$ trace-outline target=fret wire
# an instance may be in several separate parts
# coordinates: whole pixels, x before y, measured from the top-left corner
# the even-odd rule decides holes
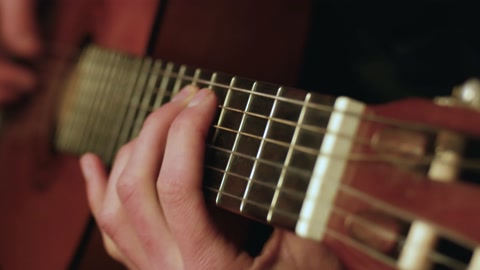
[[[110,124],[108,120],[105,124],[105,119],[108,115],[107,113],[112,105],[111,94],[113,84],[111,82],[114,77],[116,71],[118,73],[118,67],[120,59],[120,55],[116,55],[109,59],[109,67],[106,72],[105,80],[100,89],[99,94],[96,98],[98,101],[98,111],[104,112],[100,114],[96,113],[92,123],[89,126],[93,127],[91,132],[88,149],[91,151],[95,148],[102,160],[106,161],[105,156],[106,158],[106,147],[108,139],[105,133],[106,124]]]
[[[217,189],[207,186],[203,186],[204,189],[214,193],[218,193],[236,200],[243,201],[269,211],[273,211],[289,219],[298,220],[298,215],[294,213],[289,213],[288,211],[271,207],[271,205],[264,204],[254,201],[226,192],[222,192]],[[347,237],[336,231],[331,228],[327,227],[325,233],[334,232],[342,238],[348,239],[349,244],[354,245],[361,251],[365,253],[365,249],[368,249],[367,255],[373,255],[373,257],[378,259],[378,256],[382,256],[383,260],[391,261],[393,267],[396,265],[395,261],[387,255],[370,247]],[[464,263],[459,261],[454,258],[450,257],[435,250],[436,251],[430,253],[428,257],[432,262],[438,262],[446,264],[446,266],[454,267],[454,269],[463,269],[467,266]],[[336,214],[345,217],[352,217],[362,221],[362,223],[370,226],[378,232],[389,232],[388,230],[375,223],[335,205],[334,204],[333,209]],[[401,246],[405,241],[405,237],[399,234],[395,243]]]
[[[290,145],[289,144],[287,155],[284,162],[284,166],[282,169],[277,185],[280,189],[283,185],[286,175],[287,171],[287,167],[289,166],[292,157],[295,150],[294,148],[297,144],[297,140],[300,132],[300,128],[296,125],[294,133],[292,137]],[[300,114],[298,118],[298,123],[302,124],[305,117],[307,106],[303,105]],[[274,195],[272,202],[272,207],[275,208],[279,199],[280,193],[278,189],[276,189]],[[308,104],[312,94],[307,94],[305,98],[305,104]],[[273,211],[269,210],[267,219],[270,221],[273,217]]]
[[[232,150],[234,153],[237,149],[239,142],[240,134],[236,133],[238,134],[235,134],[235,138],[232,146]],[[230,171],[231,167],[233,163],[234,155],[229,155],[225,171]],[[224,191],[226,184],[227,179],[226,174],[224,174],[221,181],[220,188],[221,191]],[[243,128],[245,121],[245,115],[242,115],[239,126],[239,130],[240,132]],[[247,102],[245,106],[245,109],[247,112],[251,104],[251,101],[252,95],[249,95],[248,98]],[[233,87],[237,82],[237,78],[233,77],[231,80],[230,85]],[[230,95],[228,99],[226,97],[224,105],[225,104],[229,103],[231,99]],[[217,203],[220,203],[221,198],[219,195],[217,198]],[[221,120],[219,120],[219,123],[221,123]]]
[[[341,183],[338,189],[346,194],[345,195],[353,197],[363,202],[369,203],[371,205],[375,205],[376,208],[381,209],[387,213],[400,218],[407,221],[412,221],[418,218],[407,211],[403,210],[383,202],[360,190],[351,187],[345,184]],[[230,175],[237,176],[239,180],[250,181],[254,181],[260,184],[260,183],[267,188],[278,190],[282,188],[273,187],[271,184],[255,179],[246,179],[247,177],[239,175],[234,173],[228,172],[214,166],[208,166],[208,168],[223,172]],[[304,200],[300,195],[305,192],[297,191],[288,191],[293,195],[293,199],[297,199],[300,203]],[[467,243],[463,240],[459,240],[459,241],[471,246],[475,246],[475,243]],[[270,210],[276,208],[272,206],[267,206],[266,203],[264,207],[269,207]],[[332,206],[338,209],[339,207],[335,205]],[[322,197],[319,201],[323,201]],[[314,219],[313,217],[308,219]]]
[[[97,69],[96,76],[102,78],[94,84],[93,87],[89,87],[88,92],[90,92],[90,100],[91,106],[87,106],[88,109],[86,113],[85,122],[85,126],[90,125],[95,122],[96,116],[94,112],[96,111],[101,101],[101,99],[97,97],[103,93],[101,87],[106,81],[105,75],[109,72],[112,67],[106,63],[112,59],[113,55],[104,55],[100,54],[99,58],[101,59],[101,65],[96,67]],[[79,133],[80,137],[79,148],[81,152],[85,152],[89,149],[88,145],[92,142],[90,140],[93,129],[89,129],[85,128],[82,132]]]
[[[319,135],[323,135],[332,134],[338,137],[349,139],[353,139],[354,142],[361,145],[372,146],[372,141],[365,138],[348,136],[337,132],[327,131],[321,127],[314,131],[321,132]],[[367,161],[383,161],[401,165],[407,165],[411,163],[407,162],[404,162],[402,158],[398,158],[383,156],[376,157],[372,157]],[[476,170],[480,170],[480,165],[476,165],[480,162],[480,160],[470,159],[464,159],[461,164],[462,168]],[[261,140],[263,138],[249,133],[241,132],[221,126],[213,125],[213,128],[241,134],[242,135]],[[297,151],[307,154],[317,155],[322,154],[316,149],[307,147],[298,145],[299,146],[294,146]],[[429,155],[421,158],[417,158],[415,162],[418,165],[428,165],[433,158],[433,156]],[[285,120],[263,116],[262,118],[265,119],[271,120],[277,123],[281,123],[293,126],[295,126],[292,121]],[[280,146],[288,147],[291,145],[282,141],[266,138],[267,141]],[[233,109],[227,106],[219,105],[219,108],[235,111],[242,112],[241,110]],[[314,130],[310,125],[298,124],[299,127],[306,127],[307,130]],[[357,160],[364,159],[365,156],[353,158],[353,154],[350,160]],[[245,114],[255,116],[260,115],[248,112],[244,112]]]
[[[207,144],[207,148],[209,149],[213,149],[224,152],[229,154],[238,156],[246,159],[253,160],[253,161],[257,160],[268,165],[270,165],[280,169],[287,168],[291,171],[299,174],[300,175],[310,177],[311,175],[311,171],[303,169],[293,167],[289,166],[285,168],[283,163],[274,162],[269,160],[263,159],[258,159],[255,157],[248,155],[235,151],[209,144]]]
[[[320,135],[324,135],[331,134],[341,138],[352,139],[356,143],[367,146],[372,146],[372,141],[367,138],[359,137],[347,136],[338,132],[326,131],[326,129],[304,124],[299,124],[297,125],[303,129],[318,132],[320,132]],[[223,110],[239,112],[264,119],[271,120],[276,123],[280,123],[291,126],[296,126],[293,121],[284,120],[279,118],[263,116],[253,113],[240,110],[222,105],[217,106]],[[476,171],[480,171],[480,159],[473,159],[463,159],[460,166],[464,169],[471,169]],[[383,156],[380,158],[372,158],[371,161],[391,161],[391,163],[402,165],[407,165],[411,163],[397,161],[393,158]],[[430,155],[427,155],[421,158],[416,158],[416,164],[421,165],[428,165],[434,157]],[[316,149],[303,146],[299,146],[295,149],[308,154],[319,154],[318,150]],[[238,131],[217,125],[213,125],[212,128],[220,129],[231,132],[238,132]],[[269,139],[272,143],[288,147],[289,144],[281,141]],[[241,135],[248,136],[254,138],[260,139],[260,137],[252,134],[242,132]]]
[[[469,168],[475,170],[480,170],[480,165],[475,165],[480,161],[474,160],[467,160],[462,164],[462,168]],[[428,164],[429,162],[428,158],[427,160],[424,161],[424,163]],[[371,143],[367,140],[364,141],[369,144]],[[357,137],[356,140],[359,140]],[[340,135],[342,134],[339,134],[336,136]]]
[[[124,66],[125,75],[122,81],[122,86],[127,90],[123,92],[116,95],[115,96],[119,99],[120,105],[122,105],[131,100],[139,74],[140,74],[143,62],[142,60],[136,58],[132,60],[126,59]],[[108,151],[107,161],[112,162],[117,151],[120,147],[122,132],[125,128],[126,119],[128,115],[130,109],[128,106],[119,106],[119,108],[115,114],[116,118],[113,122],[113,126],[111,129],[111,133],[112,143]]]
[[[224,175],[221,180],[219,189],[221,193],[222,192],[224,191],[226,179],[225,175]],[[218,118],[217,123],[220,124],[222,123],[225,112],[224,110],[221,110]],[[231,97],[231,91],[227,90],[227,93],[223,103],[224,105],[228,103]],[[212,142],[215,142],[218,136],[219,132],[218,128],[214,133]],[[225,170],[229,171],[228,170],[230,165],[230,159],[229,157]],[[216,203],[219,204],[220,202],[220,196],[218,195],[216,199]],[[236,78],[232,78],[230,82],[230,83],[233,87],[233,84]],[[212,76],[212,80],[214,77],[216,80],[216,76]]]
[[[79,116],[75,112],[74,108],[78,107],[78,103],[81,99],[81,94],[79,89],[86,83],[86,80],[80,80],[81,76],[87,69],[91,68],[91,64],[85,60],[89,54],[87,53],[80,55],[78,62],[72,73],[73,79],[71,80],[67,80],[67,88],[68,90],[63,93],[58,92],[61,96],[60,109],[58,114],[57,112],[59,125],[56,131],[56,139],[57,147],[67,149],[71,149],[70,144],[73,140],[70,139],[72,134],[72,127],[78,123],[74,120]]]
[[[217,84],[213,82],[214,83],[209,83],[212,85],[220,85],[218,84]],[[270,96],[267,94],[265,95],[263,96]],[[235,89],[235,87],[232,88]],[[173,75],[171,76],[174,77]],[[244,90],[247,91],[249,90]],[[341,112],[344,113],[346,112]],[[174,74],[176,73],[172,73]],[[200,79],[199,81],[201,81]],[[480,169],[480,166],[479,167]]]
[[[263,135],[260,142],[251,172],[249,178],[253,180],[252,181],[248,181],[247,186],[245,190],[244,196],[246,199],[252,187],[252,183],[256,183],[253,181],[256,170],[259,164],[259,160],[264,149],[265,145],[266,139],[270,130],[271,122],[272,122],[269,118],[264,129]],[[270,110],[269,117],[273,117],[277,107],[277,101],[275,100]],[[277,96],[281,94],[282,93],[282,89],[280,86],[276,92]],[[243,201],[242,202],[240,207],[240,211],[243,211],[245,205]]]
[[[118,66],[119,67],[118,78],[112,84],[116,86],[112,88],[113,93],[111,99],[112,104],[111,109],[108,113],[111,116],[108,129],[106,126],[106,134],[107,138],[110,138],[109,142],[106,146],[105,154],[105,158],[109,163],[113,160],[116,150],[117,140],[119,136],[124,118],[127,109],[126,106],[122,106],[126,101],[126,100],[130,98],[128,89],[132,89],[133,87],[134,76],[135,72],[139,67],[139,62],[136,58],[134,61],[124,56]],[[121,86],[128,90],[120,94],[118,90]],[[115,106],[113,106],[114,102]]]
[[[246,115],[255,117],[276,123],[284,124],[288,126],[295,127],[299,126],[302,129],[314,132],[325,132],[326,128],[319,127],[308,124],[304,124],[295,122],[293,121],[287,120],[272,116],[268,116],[250,112],[222,105],[218,105],[218,109],[229,111],[241,113]],[[155,108],[149,107],[147,112],[153,112]],[[337,133],[338,136],[344,136],[345,138],[345,135]],[[369,141],[365,140],[366,143],[370,143]],[[135,105],[131,105],[129,106],[133,106]]]
[[[396,119],[389,117],[382,117],[377,115],[371,114],[364,114],[360,115],[355,113],[349,113],[353,116],[358,116],[362,119],[369,121],[395,126],[402,128],[407,128],[422,131],[430,132],[434,133],[444,129],[440,128],[430,125],[419,123],[414,124],[409,122]],[[92,46],[82,51],[88,51],[94,48],[99,51],[103,53],[116,53],[125,54],[120,52],[114,52],[110,50],[102,48],[93,44]],[[331,110],[332,107],[327,106],[316,104],[309,104],[319,110],[324,110],[326,111]],[[298,103],[293,100],[286,98],[279,97],[280,100],[297,104]],[[228,88],[228,85],[214,83],[210,86],[216,86],[222,88]],[[165,75],[173,77],[176,76],[176,73],[166,74],[162,71],[161,75]],[[198,82],[209,84],[211,81],[201,80],[201,78]],[[140,57],[135,57],[130,55],[126,55],[133,59],[143,59]],[[237,89],[235,88],[231,90],[248,91],[248,90],[239,88]],[[98,59],[93,59],[89,61],[93,63],[98,62]],[[74,63],[78,62],[77,58],[73,59],[72,57]],[[263,96],[272,98],[272,96],[268,95],[263,95]],[[65,57],[63,54],[59,57]],[[322,107],[328,107],[323,109]],[[339,113],[345,113],[344,111]]]
[[[147,76],[147,72],[150,70],[151,62],[151,58],[146,58],[141,61],[140,67],[136,74],[133,86],[129,89],[130,93],[130,102],[136,103],[138,105],[140,102],[140,93],[139,88],[141,88],[145,81]],[[119,148],[130,140],[131,130],[131,126],[134,120],[136,113],[136,108],[128,107],[125,116],[124,120],[122,124],[122,128],[117,141],[117,145],[116,149],[121,149]]]
[[[430,132],[436,132],[441,129],[435,127],[423,124],[416,124],[406,123],[403,121],[386,117],[381,117],[377,115],[364,114],[360,114],[342,111],[341,113],[346,115],[357,116],[361,119],[368,121],[386,124],[394,126],[403,127],[408,127],[412,129],[416,129],[425,131]],[[263,93],[258,92],[256,95],[298,105],[304,105],[304,102],[283,97],[279,96],[279,97]],[[329,112],[336,112],[332,106],[323,105],[314,103],[310,103],[308,106],[309,109],[315,109],[320,111]],[[198,79],[197,83],[203,83],[207,84],[228,90],[229,86],[224,84],[216,83],[206,80]],[[158,73],[163,76],[167,76],[174,79],[181,75],[177,73],[173,72],[166,72],[163,70]],[[246,93],[248,94],[250,91],[249,89],[245,89],[238,87],[232,87],[231,90]],[[191,76],[182,76],[182,80],[192,80],[195,78]]]
[[[311,171],[304,169],[292,167],[291,166],[285,167],[284,164],[277,162],[272,162],[272,161],[259,158],[237,152],[209,144],[206,145],[207,149],[211,149],[227,153],[230,155],[235,155],[247,159],[260,162],[280,169],[286,169],[290,172],[302,177],[301,179],[307,182],[310,180],[311,175]],[[342,191],[352,193],[353,194],[354,190],[349,190],[348,188]],[[360,192],[357,197],[359,199],[363,199],[363,198]],[[211,168],[216,168],[209,164],[205,164]],[[234,174],[229,172],[228,173],[236,176],[240,176],[238,174]],[[305,192],[301,192],[297,191],[297,195],[301,193],[306,194]],[[406,219],[411,219],[411,217],[403,216]],[[253,179],[254,181],[263,182],[259,180]],[[343,188],[341,183],[340,189],[344,189]],[[242,176],[238,178],[245,178],[245,176]],[[224,170],[217,168],[217,170]],[[369,162],[366,159],[365,162]],[[368,197],[366,200],[369,201]]]
[[[293,148],[299,152],[305,154],[309,154],[319,156],[319,155],[342,159],[347,159],[351,161],[386,162],[391,164],[403,166],[408,166],[412,164],[411,160],[407,158],[377,154],[351,153],[346,156],[342,156],[331,154],[325,154],[315,149],[303,146],[297,145]],[[472,159],[464,159],[459,166],[464,169],[468,169],[476,171],[480,171],[480,160]],[[212,128],[226,131],[261,140],[263,140],[263,138],[252,134],[214,125]],[[415,165],[422,166],[428,166],[435,157],[434,155],[425,155],[424,157],[415,157]],[[291,144],[276,140],[267,138],[264,140],[278,146],[289,147]],[[344,138],[351,139],[353,138],[353,143],[363,145],[371,145],[364,142],[367,140],[357,140],[356,137],[351,137],[343,136]],[[328,131],[325,133],[320,135],[332,134],[339,137],[341,136],[333,132]],[[450,164],[447,160],[440,160],[438,164]]]
[[[347,158],[352,161],[377,162],[386,162],[391,164],[404,166],[407,165],[411,165],[411,161],[406,158],[375,154],[368,155],[360,153],[351,153],[346,157],[342,157],[329,154],[329,156],[339,158]],[[464,169],[469,169],[475,171],[480,171],[480,160],[474,159],[463,159],[460,167]],[[297,151],[307,154],[318,155],[324,155],[316,149],[303,146],[294,146]],[[366,139],[355,137],[347,137],[341,134],[336,134],[330,131],[323,134],[333,134],[337,136],[348,138],[352,138],[356,144],[371,145],[370,141]],[[428,165],[434,157],[430,154],[425,156],[416,158],[415,165],[424,166]],[[278,145],[287,147],[290,145],[284,142],[267,138],[266,141]],[[238,131],[215,125],[211,128],[224,130],[226,131],[238,133]],[[261,137],[248,133],[240,132],[241,135],[258,139],[262,139]],[[446,165],[449,161],[440,161]],[[80,132],[83,129],[78,128]],[[71,129],[75,131],[75,128]]]
[[[185,74],[187,68],[185,65],[181,65],[179,69],[179,71],[174,78],[176,78],[176,80],[174,86],[172,90],[172,96],[175,96],[181,89],[182,85],[182,81],[187,77]],[[188,76],[189,80],[190,78],[192,82],[194,78],[189,76]]]
[[[70,122],[75,123],[75,125],[69,125],[71,128],[65,132],[65,138],[72,138],[66,142],[66,149],[74,149],[72,143],[79,140],[78,135],[73,131],[75,126],[81,126],[85,120],[81,117],[84,115],[79,112],[84,105],[85,101],[85,97],[86,93],[82,90],[84,86],[91,84],[92,80],[80,80],[79,78],[79,83],[75,89],[77,97],[76,101],[72,105],[71,114],[71,118]],[[90,62],[85,60],[85,61],[79,70],[79,77],[81,77],[86,73],[90,73],[95,70],[96,70],[96,66]],[[88,51],[85,57],[87,58],[90,54],[94,54],[96,51]]]
[[[145,67],[145,73],[141,74],[141,78],[134,91],[138,93],[136,101],[139,106],[147,94],[148,82],[151,76],[153,75],[152,70],[156,62],[152,59],[148,57],[146,62],[148,66]],[[130,141],[137,137],[139,130],[136,130],[135,124],[137,119],[141,113],[141,107],[137,106],[132,115],[131,122],[130,120],[128,125],[129,127],[129,141]]]
[[[288,213],[290,212],[280,209],[274,209],[272,208],[268,205],[247,199],[225,191],[221,191],[218,189],[204,185],[203,188],[215,193],[219,194],[216,196],[225,196],[241,201],[245,201],[248,203],[256,206],[263,209],[270,210],[274,211],[290,219],[294,220],[298,220],[298,215],[293,213]]]
[[[382,156],[378,157],[374,154],[369,155],[361,153],[350,153],[349,155],[343,156],[331,154],[326,154],[319,151],[314,152],[310,149],[308,150],[312,152],[303,152],[305,154],[311,154],[317,156],[323,156],[335,158],[340,159],[345,159],[355,161],[375,162],[387,161],[391,160],[384,159]],[[231,129],[220,127],[216,127],[214,128],[230,131],[230,132],[262,140],[264,138],[247,133],[241,132]],[[265,139],[265,141],[278,145],[288,147],[288,144],[277,140]],[[256,161],[255,157],[243,154],[240,152],[232,151],[231,153]],[[209,148],[213,148],[218,150],[222,149],[227,151],[231,151],[212,144],[207,144]],[[293,148],[301,153],[303,150],[303,147],[298,146]],[[272,163],[276,166],[283,169],[285,166],[279,163]],[[311,175],[311,170],[302,169],[298,169],[299,170],[309,173],[309,178]],[[398,164],[409,164],[405,162],[397,161]],[[288,168],[297,169],[291,166],[288,166]],[[266,162],[268,161],[266,160],[259,159]],[[403,160],[400,157],[399,160]]]
[[[278,96],[273,95],[260,92],[252,93],[251,89],[246,89],[239,87],[229,87],[229,85],[222,84],[218,83],[211,83],[210,85],[226,90],[230,89],[233,91],[241,92],[247,94],[251,94],[276,100],[282,101],[293,104],[303,106],[305,102],[301,101],[292,99],[286,97]],[[307,107],[314,109],[327,112],[331,112],[332,107],[330,106],[312,103]],[[194,78],[190,76],[183,76],[183,80],[191,80]],[[173,78],[177,78],[178,74],[173,72],[169,75]],[[207,84],[210,82],[206,80],[199,79],[198,82]]]
[[[297,124],[303,129],[304,129],[316,132],[324,132],[319,134],[322,135],[332,134],[338,137],[349,139],[354,139],[354,142],[359,144],[368,146],[372,146],[372,141],[366,138],[358,137],[347,136],[338,132],[326,131],[326,129],[313,126],[305,124]],[[221,109],[245,113],[245,114],[257,117],[264,119],[271,120],[276,123],[280,123],[291,126],[296,126],[295,122],[273,117],[263,116],[255,113],[247,112],[226,106],[220,105],[218,107]],[[465,169],[480,170],[480,160],[474,159],[464,159],[460,166]],[[428,165],[433,158],[434,157],[429,155],[422,158],[416,159],[416,164],[421,165]],[[310,148],[303,146],[298,146],[296,150],[317,155],[319,153],[317,149]],[[373,161],[375,160],[380,161],[387,161],[391,160],[391,163],[406,164],[410,164],[403,162],[395,162],[394,158],[381,157],[383,158],[370,159]],[[281,141],[269,139],[269,142],[284,146],[289,146],[289,144]],[[238,132],[238,131],[220,126],[214,125],[211,127],[233,132]],[[242,132],[241,135],[247,136],[260,139],[261,138],[257,136],[252,134]]]
[[[228,175],[233,176],[241,180],[243,180],[247,182],[251,182],[268,188],[272,190],[279,190],[279,188],[275,185],[256,179],[251,176],[244,176],[240,174],[232,172],[226,171],[224,170],[211,165],[207,165],[204,167],[223,174],[227,174]],[[287,188],[283,187],[285,188],[281,188],[281,191],[291,195],[300,200],[298,201],[303,201],[303,200],[305,196],[305,192],[295,190],[287,187]]]
[[[244,128],[247,116],[248,115],[244,114],[243,113],[241,121],[240,119],[240,125],[238,129],[241,132]],[[247,180],[247,185],[243,194],[243,198],[247,199],[251,186],[251,182]],[[246,111],[250,110],[251,104],[252,106],[253,95],[249,93],[247,103],[245,110]],[[245,210],[245,204],[243,199],[240,205],[240,212],[244,212]],[[257,89],[257,82],[253,83],[252,88],[250,92],[251,93],[255,92]],[[235,137],[235,144],[237,144],[240,140],[241,135],[237,133]],[[251,170],[250,171],[250,175],[251,173],[252,175],[255,170],[255,163],[254,163]],[[257,154],[258,156],[258,152],[261,150],[257,150]],[[230,158],[234,156],[230,156],[229,158]]]
[[[303,129],[316,132],[325,132],[326,128],[315,126],[309,124],[305,124],[292,121],[275,117],[272,115],[267,116],[251,112],[245,111],[230,107],[221,105],[217,106],[221,109],[223,109],[248,115],[248,116],[252,116],[269,121],[272,121],[278,123],[284,124],[289,126],[296,127],[298,126]],[[276,100],[273,102],[275,103],[278,101]]]
[[[111,65],[115,66],[111,78],[110,83],[107,83],[106,91],[109,93],[105,95],[107,100],[105,108],[102,113],[97,116],[100,118],[98,126],[99,126],[101,130],[96,136],[94,147],[94,149],[103,149],[101,154],[102,160],[106,161],[110,161],[109,154],[109,150],[114,143],[114,140],[112,140],[111,131],[112,127],[110,126],[113,122],[112,115],[115,115],[114,109],[115,110],[119,109],[116,107],[122,102],[119,102],[119,97],[115,93],[116,89],[118,89],[119,83],[120,80],[113,78],[124,77],[120,75],[124,72],[123,69],[123,64],[125,61],[125,56],[118,55],[116,63]]]
[[[191,84],[196,86],[200,75],[202,71],[202,70],[198,68],[196,69],[195,70],[194,75],[192,80],[191,83]]]
[[[52,50],[47,50],[45,54],[44,61],[54,61],[58,58],[68,59],[71,63],[78,63],[78,55],[83,55],[85,51],[89,51],[95,49],[103,53],[108,53],[123,54],[133,59],[142,59],[141,57],[137,57],[125,54],[121,52],[117,52],[101,47],[97,45],[91,45],[85,49],[73,48],[69,48],[60,44],[51,43],[48,47]],[[400,127],[407,126],[411,126],[411,124],[393,118],[376,116],[377,115],[364,115],[362,116],[371,120],[371,121],[393,125],[400,126]],[[429,125],[421,124],[416,124],[414,128],[423,129],[432,132],[436,132],[441,129]],[[226,85],[220,84],[215,84],[215,86],[226,87]],[[89,62],[95,63],[98,60],[95,58]],[[65,52],[61,54],[58,54],[58,51]],[[283,100],[288,102],[292,100],[287,99]],[[202,81],[205,83],[209,83],[209,81]],[[58,50],[53,48],[62,48]]]
[[[238,131],[234,129],[227,128],[222,126],[214,125],[213,128],[230,132],[236,134],[260,140],[260,141],[264,141],[272,143],[276,145],[282,146],[288,148],[292,145],[291,144],[281,141],[273,139],[261,137],[256,135],[241,131]],[[317,155],[321,153],[317,150],[306,147],[300,145],[292,146],[293,148],[295,148],[293,149],[306,154]]]
[[[167,63],[165,69],[164,68],[164,73],[163,77],[160,73],[161,79],[160,86],[157,92],[157,96],[154,105],[154,109],[161,107],[161,105],[165,102],[163,102],[165,97],[167,97],[167,90],[168,82],[170,78],[170,72],[171,74],[173,68],[173,64],[171,63]],[[172,97],[170,92],[169,91],[168,98]]]
[[[386,117],[382,117],[377,115],[365,113],[365,114],[352,113],[352,112],[339,111],[338,113],[350,116],[358,117],[360,119],[367,121],[398,127],[434,133],[438,132],[444,129],[429,125],[418,123],[412,123],[392,118]],[[310,103],[307,108],[328,112],[337,112],[334,107],[315,103]],[[303,102],[283,97],[276,97],[272,95],[261,93],[256,94],[267,98],[276,99],[289,103],[299,105],[303,105]],[[231,90],[247,93],[251,90],[236,87]],[[227,89],[229,86],[222,84],[211,84],[214,86],[221,88]],[[175,77],[177,74],[173,73],[169,76]],[[191,77],[185,76],[184,79],[191,79]],[[199,82],[207,83],[207,81],[199,80]]]
[[[159,75],[156,73],[161,69],[162,63],[159,59],[153,62],[151,75],[148,78],[144,87],[144,92],[140,105],[137,109],[137,115],[133,125],[133,129],[132,134],[139,134],[140,131],[147,116],[148,111],[142,108],[149,107],[154,91],[155,93],[155,87],[158,80]]]

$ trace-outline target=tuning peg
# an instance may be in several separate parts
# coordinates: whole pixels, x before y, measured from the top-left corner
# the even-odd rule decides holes
[[[453,97],[460,102],[461,102],[470,107],[476,108],[480,108],[480,80],[475,78],[467,81],[463,84],[454,88],[453,91]]]
[[[446,97],[438,97],[434,100],[438,105],[447,106],[456,106],[465,107],[473,109],[480,110],[480,80],[476,78],[473,78],[468,80],[464,83],[458,86],[454,87],[452,92],[452,96]]]

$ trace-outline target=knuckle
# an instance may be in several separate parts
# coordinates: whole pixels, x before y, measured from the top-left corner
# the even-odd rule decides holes
[[[141,187],[139,183],[141,183],[141,182],[138,176],[135,176],[127,172],[123,172],[117,181],[116,186],[116,190],[119,198],[122,203],[125,204],[129,203],[134,196],[135,198],[136,194],[138,194]]]
[[[183,195],[183,189],[181,185],[179,184],[180,180],[180,177],[176,177],[172,175],[167,177],[163,176],[157,182],[157,191],[162,201],[174,204],[176,204],[182,201]]]
[[[116,216],[117,214],[113,211],[103,209],[100,213],[98,217],[97,222],[98,226],[102,232],[103,232],[108,236],[113,239],[116,234],[116,228],[115,224]]]

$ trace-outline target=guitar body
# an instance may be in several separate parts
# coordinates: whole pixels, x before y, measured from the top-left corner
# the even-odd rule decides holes
[[[72,54],[88,35],[94,42],[107,48],[140,56],[146,53],[152,30],[157,30],[153,49],[150,53],[155,57],[278,83],[294,85],[298,77],[309,25],[309,1],[238,1],[234,3],[219,0],[197,1],[169,1],[164,3],[163,12],[157,28],[153,27],[160,3],[154,0],[132,1],[91,0],[87,1],[60,1],[53,6],[54,14],[51,24],[49,44],[55,44],[54,55]],[[82,237],[89,218],[89,212],[84,191],[84,185],[76,157],[51,152],[51,139],[54,123],[52,118],[55,106],[55,93],[51,89],[58,78],[64,78],[67,65],[61,61],[44,61],[40,75],[46,82],[36,94],[24,103],[9,110],[0,137],[0,269],[65,269],[70,265]],[[87,247],[87,261],[80,263],[81,268],[90,269],[104,268],[111,263],[101,251],[99,237]]]

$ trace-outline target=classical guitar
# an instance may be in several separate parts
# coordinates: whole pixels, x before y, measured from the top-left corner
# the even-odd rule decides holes
[[[50,139],[56,152],[71,154],[54,172],[64,175],[69,171],[73,177],[53,184],[53,188],[67,187],[68,192],[49,199],[51,204],[71,202],[77,209],[69,208],[71,220],[59,227],[52,223],[52,228],[81,231],[86,211],[82,196],[73,190],[82,188],[77,167],[72,164],[73,157],[88,151],[97,153],[106,163],[110,163],[119,147],[136,136],[148,114],[166,102],[188,83],[212,88],[219,99],[218,116],[212,125],[205,168],[204,192],[208,201],[232,212],[269,224],[291,230],[300,236],[324,242],[337,254],[348,269],[480,269],[480,210],[476,207],[480,194],[477,184],[480,167],[478,140],[480,136],[479,111],[480,85],[474,80],[456,89],[452,97],[439,98],[434,101],[412,98],[382,105],[370,106],[346,97],[334,98],[285,87],[144,57],[105,48],[105,43],[101,46],[90,44],[77,54],[68,54],[66,64],[52,67],[62,79],[48,84],[51,95],[47,95],[55,120],[55,131]],[[2,226],[2,235],[11,243],[15,240],[4,232],[15,231],[14,210],[22,209],[22,205],[12,205],[13,197],[19,195],[30,202],[41,201],[42,194],[22,194],[22,188],[2,196],[1,211],[9,213],[13,220]],[[6,172],[8,167],[2,166],[1,174],[16,179],[27,179],[32,168],[9,162],[7,153],[32,145],[18,144],[19,139],[7,137],[0,161],[22,169]],[[3,256],[9,252],[2,244],[2,263],[18,268],[21,263],[14,263]],[[49,212],[29,213],[48,223]],[[48,188],[49,184],[41,177],[36,189]],[[60,239],[53,239],[44,246],[62,245]],[[45,231],[50,235],[69,235],[60,231]],[[20,129],[9,129],[7,134],[23,134]],[[48,160],[30,166],[41,166],[52,164]],[[40,233],[33,230],[25,233],[34,236]],[[75,242],[76,235],[70,235],[70,242]]]
[[[109,51],[90,45],[81,55],[62,99],[55,141],[57,150],[75,154],[95,151],[107,163],[111,162],[115,153],[123,144],[136,137],[147,115],[167,101],[188,83],[214,89],[219,99],[219,114],[212,127],[205,170],[204,188],[207,199],[228,210],[277,226],[293,230],[300,236],[324,241],[336,251],[351,269],[379,268],[426,269],[433,265],[450,269],[480,268],[475,250],[478,239],[479,212],[474,206],[480,191],[474,184],[455,181],[466,173],[476,172],[480,167],[479,159],[472,159],[468,150],[478,134],[470,128],[478,122],[477,106],[480,87],[480,82],[471,81],[456,91],[454,97],[438,99],[436,103],[413,99],[380,106],[369,106],[345,97],[334,98],[264,83],[147,58],[143,59]],[[462,121],[445,121],[450,114],[458,115]],[[443,251],[439,243],[450,247]]]

